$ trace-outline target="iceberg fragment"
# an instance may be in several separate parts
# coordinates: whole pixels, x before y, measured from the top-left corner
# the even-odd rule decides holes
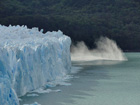
[[[32,103],[34,104],[23,104],[26,105],[42,105],[36,102]]]
[[[71,67],[70,48],[71,41],[69,37],[65,36],[61,31],[55,31],[51,32],[43,33],[36,28],[29,29],[25,26],[8,26],[10,27],[0,25],[0,105],[18,105],[18,97],[23,95],[30,91],[31,91],[45,85],[48,82],[53,81],[58,79],[62,79],[66,74],[70,72]]]
[[[32,97],[36,97],[40,95],[36,94],[29,94],[26,96],[30,97],[31,96]]]

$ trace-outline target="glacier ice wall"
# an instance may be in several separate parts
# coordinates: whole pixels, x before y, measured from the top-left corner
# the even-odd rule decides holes
[[[18,105],[19,104],[17,96],[15,92],[11,86],[10,80],[9,80],[8,76],[5,75],[5,76],[1,74],[1,71],[0,73],[0,105]]]
[[[57,32],[53,31],[53,32],[42,33],[43,30],[39,31],[38,28],[35,28],[29,29],[25,26],[10,26],[8,27],[0,25],[0,104],[5,105],[14,105],[18,104],[17,96],[21,96],[32,90],[36,89],[44,85],[48,82],[55,80],[60,79],[70,72],[71,65],[70,50],[70,46],[71,42],[70,38],[66,36],[60,31]]]

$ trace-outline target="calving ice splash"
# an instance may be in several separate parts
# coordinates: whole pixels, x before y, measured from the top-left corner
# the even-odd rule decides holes
[[[86,46],[84,42],[81,42],[77,43],[77,45],[76,46],[72,45],[71,52],[71,57],[72,61],[85,61],[100,60],[118,60],[120,61],[127,60],[127,59],[120,48],[119,48],[115,42],[115,41],[112,40],[106,37],[101,37],[96,43],[96,47],[97,45],[96,49],[89,50],[87,46]]]
[[[69,37],[65,36],[61,31],[56,32],[52,32],[42,33],[42,30],[38,32],[38,28],[35,28],[29,29],[25,26],[10,26],[8,27],[0,25],[0,105],[19,105],[19,102],[18,97],[23,95],[32,90],[37,89],[49,82],[57,80],[57,81],[62,79],[65,78],[66,74],[70,72],[71,67],[70,48],[71,41]]]

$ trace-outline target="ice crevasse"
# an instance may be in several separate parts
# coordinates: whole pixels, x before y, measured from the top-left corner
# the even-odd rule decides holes
[[[70,48],[71,40],[68,36],[62,35],[64,34],[60,31],[55,31],[51,32],[43,33],[41,29],[39,32],[38,28],[34,28],[30,29],[25,26],[4,26],[0,25],[0,105],[19,105],[19,102],[17,97],[21,96],[27,93],[28,92],[38,88],[44,85],[48,82],[63,78],[66,74],[70,72],[71,68]]]

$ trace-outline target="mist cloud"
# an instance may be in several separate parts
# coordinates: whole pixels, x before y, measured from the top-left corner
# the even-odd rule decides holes
[[[95,49],[89,50],[87,46],[86,46],[84,42],[78,42],[77,45],[73,46],[75,45],[72,45],[71,52],[71,57],[72,61],[85,61],[100,60],[118,60],[120,61],[127,60],[127,59],[121,49],[117,46],[116,42],[106,37],[101,37],[96,43],[97,48]]]

